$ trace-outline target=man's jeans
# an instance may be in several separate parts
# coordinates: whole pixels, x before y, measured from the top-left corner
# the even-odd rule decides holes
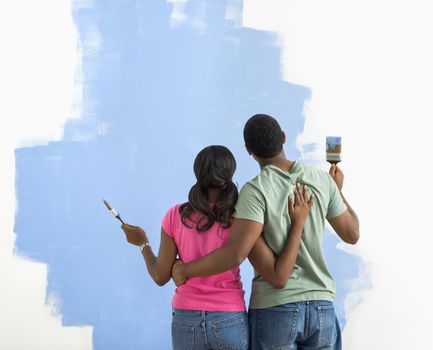
[[[306,301],[304,302],[296,302],[263,309],[250,309],[249,313],[249,317],[251,337],[251,350],[266,350],[270,349],[289,350],[341,350],[341,334],[339,325],[334,310],[333,303],[328,301]]]
[[[246,312],[215,312],[187,310],[173,308],[172,333],[173,349],[180,350],[230,349],[237,350],[245,350],[249,349],[249,339],[248,318]]]

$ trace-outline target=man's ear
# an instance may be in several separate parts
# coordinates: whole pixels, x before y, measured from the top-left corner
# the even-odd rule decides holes
[[[282,144],[284,145],[286,141],[286,135],[284,131],[282,131],[282,137],[281,135],[282,140]]]

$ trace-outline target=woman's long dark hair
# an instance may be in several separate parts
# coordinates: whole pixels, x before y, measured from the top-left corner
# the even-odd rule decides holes
[[[180,206],[179,211],[182,222],[185,226],[192,228],[194,225],[199,232],[204,232],[211,228],[215,222],[219,222],[222,228],[226,228],[230,227],[235,204],[238,198],[238,191],[236,185],[233,183],[232,178],[236,169],[236,162],[234,156],[228,148],[221,146],[212,145],[205,148],[198,153],[194,162],[194,171],[197,181],[191,188],[189,192],[188,201]],[[220,189],[221,190],[213,206],[209,202],[207,195],[210,188]],[[194,213],[200,214],[197,220],[193,221],[190,216]]]

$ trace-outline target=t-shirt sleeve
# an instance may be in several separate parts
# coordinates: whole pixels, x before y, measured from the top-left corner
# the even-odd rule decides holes
[[[264,225],[265,211],[265,201],[263,196],[252,184],[247,183],[243,187],[240,192],[238,200],[235,207],[234,218],[246,219],[258,222]]]
[[[178,213],[179,206],[172,206],[166,213],[162,221],[162,227],[165,232],[171,237],[173,237],[174,233],[176,218],[176,216]]]
[[[347,208],[343,200],[339,190],[334,180],[331,176],[332,175],[327,174],[330,184],[330,197],[326,218],[329,220],[334,218],[340,215],[345,212]]]

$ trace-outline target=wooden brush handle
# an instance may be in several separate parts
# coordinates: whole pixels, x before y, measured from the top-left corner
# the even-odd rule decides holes
[[[122,219],[119,214],[115,217],[123,224],[125,224],[125,223]]]

